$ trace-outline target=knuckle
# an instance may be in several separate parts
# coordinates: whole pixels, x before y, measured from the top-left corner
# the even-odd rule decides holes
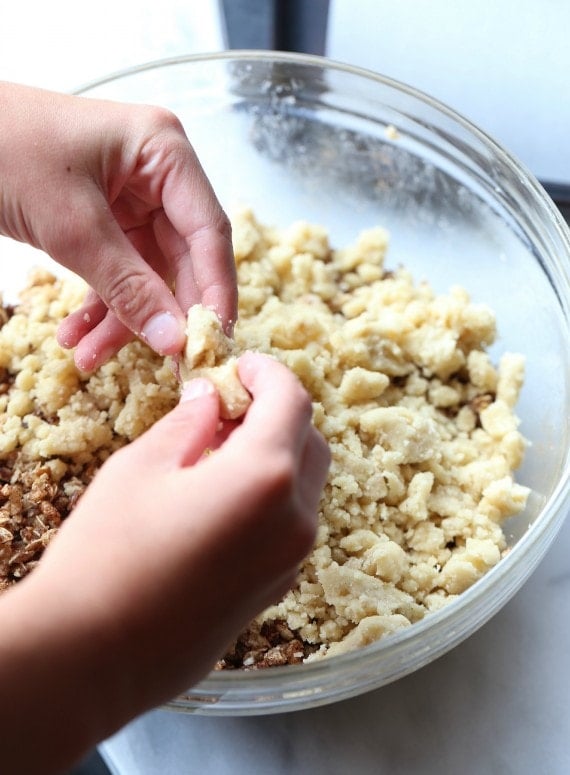
[[[157,105],[149,105],[145,107],[150,124],[158,130],[170,130],[185,136],[185,134],[182,123],[175,113],[163,106]]]
[[[121,320],[138,320],[142,322],[146,317],[145,312],[149,301],[148,279],[142,272],[138,272],[133,267],[123,268],[117,266],[113,275],[107,281],[104,298],[105,303],[117,316]]]
[[[156,160],[173,168],[185,165],[189,157],[195,160],[195,152],[187,136],[181,121],[173,112],[164,107],[151,105],[142,107],[143,114],[139,114],[139,119],[135,131],[136,137],[140,136],[141,125],[144,126],[143,141],[140,151],[142,159],[147,158],[153,159],[153,164],[156,165]]]
[[[201,239],[208,240],[213,233],[216,233],[231,245],[232,243],[232,226],[229,218],[219,203],[216,197],[213,195],[208,204],[200,219],[202,222],[195,230],[192,235],[193,242],[198,243]]]
[[[213,232],[218,234],[231,245],[232,243],[232,226],[229,218],[219,202],[213,191],[212,196],[207,198],[201,203],[202,211],[197,211],[198,221],[196,224],[192,237],[193,242],[198,242],[203,239],[209,239]]]
[[[232,242],[232,226],[229,217],[223,209],[219,208],[214,216],[214,228],[218,231],[221,236],[231,244]]]

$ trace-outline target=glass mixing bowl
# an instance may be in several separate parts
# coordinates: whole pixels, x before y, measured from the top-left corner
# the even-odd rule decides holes
[[[178,114],[225,209],[251,205],[260,221],[282,227],[299,219],[326,225],[333,246],[350,244],[360,230],[382,224],[392,235],[387,265],[407,265],[416,280],[427,279],[439,293],[458,283],[468,289],[474,301],[488,302],[496,312],[500,337],[490,353],[521,352],[527,356],[526,380],[517,409],[523,433],[531,442],[517,480],[533,488],[526,510],[505,526],[511,551],[484,577],[452,603],[418,623],[359,651],[310,664],[246,672],[216,672],[167,706],[173,709],[212,715],[260,714],[305,708],[353,696],[395,680],[432,661],[473,633],[508,601],[536,567],[561,526],[569,507],[569,370],[570,234],[558,211],[533,176],[493,140],[456,113],[414,89],[375,74],[321,58],[268,52],[232,52],[160,61],[106,77],[79,90],[83,95],[164,105]]]

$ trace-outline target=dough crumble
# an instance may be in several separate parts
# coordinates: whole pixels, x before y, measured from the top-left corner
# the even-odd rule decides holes
[[[236,343],[223,332],[221,323],[215,312],[197,303],[189,309],[187,316],[186,343],[183,355],[178,364],[179,375],[183,383],[193,378],[205,376],[215,385],[220,398],[220,416],[224,419],[238,419],[245,413],[251,401],[251,397],[240,381],[237,371]]]
[[[182,380],[204,374],[217,384],[227,418],[242,416],[251,398],[240,384],[235,367],[237,356],[246,349],[271,354],[292,369],[313,397],[313,421],[331,447],[332,463],[320,505],[318,535],[313,549],[301,566],[296,586],[280,602],[263,612],[218,663],[218,669],[253,668],[315,660],[358,648],[414,623],[452,601],[496,564],[507,550],[502,522],[525,508],[529,490],[514,480],[526,447],[515,409],[524,378],[524,357],[505,352],[496,365],[487,353],[496,336],[496,319],[490,307],[472,301],[467,291],[457,286],[438,296],[426,282],[416,283],[405,268],[385,268],[389,234],[381,227],[365,231],[347,248],[333,248],[323,227],[301,222],[281,230],[258,223],[251,210],[235,214],[232,225],[239,286],[239,313],[232,340],[226,337],[214,312],[197,305],[189,310],[187,346],[179,367]],[[73,506],[72,500],[108,455],[140,434],[177,403],[180,388],[169,360],[160,358],[141,342],[133,342],[92,375],[76,371],[71,353],[61,350],[54,340],[57,323],[79,304],[85,286],[43,274],[35,277],[16,308],[3,307],[4,323],[0,331],[0,458],[4,488],[0,487],[0,587],[12,583],[30,570]],[[31,500],[21,477],[41,478],[43,483]],[[52,516],[46,531],[41,531],[41,507]],[[10,491],[18,483],[20,495]]]

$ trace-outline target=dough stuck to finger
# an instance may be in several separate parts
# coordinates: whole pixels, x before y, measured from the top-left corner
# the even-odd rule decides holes
[[[223,419],[237,419],[245,414],[251,402],[251,397],[240,381],[237,369],[237,348],[235,342],[224,333],[219,318],[213,310],[198,304],[193,306],[188,310],[186,331],[187,337],[184,352],[179,364],[179,372],[182,383],[198,377],[205,377],[213,383],[219,394],[220,400],[220,414]]]

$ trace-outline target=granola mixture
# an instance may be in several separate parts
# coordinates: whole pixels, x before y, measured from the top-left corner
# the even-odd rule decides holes
[[[427,283],[415,283],[405,268],[384,269],[388,235],[382,228],[368,230],[346,249],[332,249],[325,228],[300,222],[282,231],[259,224],[252,213],[244,210],[232,219],[240,293],[240,310],[231,347],[199,309],[192,312],[183,378],[228,366],[242,349],[268,352],[289,366],[312,394],[315,424],[329,441],[333,461],[321,503],[316,546],[300,568],[297,586],[278,603],[261,614],[218,662],[218,669],[249,669],[314,660],[358,648],[413,623],[450,602],[494,566],[507,549],[501,522],[525,508],[528,490],[513,479],[527,446],[514,410],[525,373],[523,356],[506,353],[493,365],[487,351],[496,334],[496,318],[487,306],[473,303],[464,289],[455,287],[437,296]],[[79,305],[84,286],[41,273],[34,278],[16,309],[5,307],[0,340],[0,588],[11,584],[31,569],[103,459],[135,437],[176,404],[179,388],[170,359],[160,359],[139,341],[127,345],[116,357],[91,375],[77,372],[71,354],[56,346],[55,331],[60,318]],[[209,361],[204,343],[214,343],[215,357]]]

